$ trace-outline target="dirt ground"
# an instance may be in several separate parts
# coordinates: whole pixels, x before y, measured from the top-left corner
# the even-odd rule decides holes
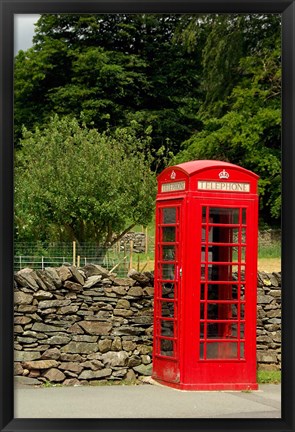
[[[281,271],[281,259],[279,258],[262,258],[258,260],[258,270],[266,272],[266,273],[279,272]]]
[[[266,272],[266,273],[279,272],[281,271],[281,259],[279,258],[260,258],[258,261],[258,270]],[[154,268],[154,263],[153,261],[149,261],[148,263],[141,265],[140,270],[143,269],[143,271],[152,271]]]

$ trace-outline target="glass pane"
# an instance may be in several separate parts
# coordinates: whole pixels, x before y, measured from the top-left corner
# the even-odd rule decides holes
[[[218,298],[218,287],[217,283],[216,285],[209,284],[211,285],[208,285],[208,289],[207,298],[209,300],[217,300]]]
[[[202,207],[202,223],[206,223],[206,213],[207,207]]]
[[[163,226],[162,231],[163,242],[175,242],[176,238],[176,231],[175,227],[164,227]]]
[[[207,318],[210,320],[226,320],[237,319],[238,315],[238,303],[208,303],[207,310]]]
[[[229,281],[236,280],[236,278],[234,278],[232,273],[233,273],[235,269],[236,273],[238,268],[237,266],[235,267],[230,264],[209,264],[208,267],[208,280],[217,281]],[[204,273],[206,272],[202,272],[202,274]]]
[[[163,211],[163,223],[165,224],[169,224],[176,223],[176,208],[174,207],[170,207],[168,208],[164,208]]]
[[[243,358],[244,360],[245,356],[245,346],[244,342],[241,342],[240,345],[240,358]]]
[[[237,358],[237,350],[238,344],[233,342],[218,342],[212,343],[208,342],[207,345],[206,355],[207,359],[232,359]]]
[[[207,264],[208,272],[207,277],[209,281],[245,281],[245,267],[243,264],[242,266],[229,264]],[[201,264],[201,279],[205,279],[206,275],[206,264]],[[240,275],[238,272],[240,267]]]
[[[214,303],[208,303],[207,308],[207,319],[216,320],[218,319],[218,305]]]
[[[175,295],[174,291],[175,287],[175,284],[173,283],[162,283],[162,298],[174,298]]]
[[[200,338],[203,339],[204,337],[204,323],[200,323]]]
[[[202,226],[202,239],[201,239],[203,243],[211,242],[215,241],[213,239],[214,228],[217,228],[212,226],[206,225],[207,226]]]
[[[245,299],[245,286],[243,285],[241,285],[240,291],[241,289],[240,295],[240,299],[244,301]]]
[[[245,258],[246,248],[244,247],[233,247],[233,251],[232,260],[234,262],[240,262],[244,263],[245,262]],[[239,255],[240,253],[240,257]]]
[[[165,261],[171,261],[175,260],[175,246],[173,245],[164,245],[162,248],[162,259]]]
[[[200,359],[204,359],[204,343],[200,343]]]
[[[174,303],[172,302],[163,302],[165,301],[161,302],[161,315],[162,317],[166,317],[173,318],[174,316]]]
[[[211,246],[208,251],[207,249],[204,245],[202,248],[201,257],[201,261],[204,262],[212,262],[212,257],[213,259],[212,255]]]
[[[201,284],[201,291],[200,296],[201,300],[204,300],[205,298],[205,285],[203,284]]]
[[[233,280],[237,280],[244,281],[245,279],[245,266],[243,265],[233,265],[232,268]],[[240,269],[240,274],[239,272]]]
[[[232,257],[231,261],[234,262],[240,262],[239,251],[239,247],[233,247],[232,252]]]
[[[211,207],[209,211],[209,215],[210,219],[212,217],[213,219],[213,223],[232,224],[239,224],[239,217],[240,209],[236,208],[215,208]]]
[[[200,319],[203,320],[204,320],[204,303],[201,303],[200,306]]]
[[[245,304],[243,303],[241,304],[240,305],[240,319],[245,319]]]
[[[213,240],[208,240],[216,243],[238,243],[239,239],[238,236],[238,232],[239,232],[238,228],[226,227],[212,227],[213,232],[212,239]]]
[[[219,300],[217,299],[226,300],[236,300],[238,295],[237,290],[237,286],[235,285],[226,285],[210,284],[209,286],[208,284],[207,295],[207,299],[210,300]],[[206,288],[206,284],[201,284],[201,300],[204,300],[206,292],[205,293]]]
[[[217,342],[214,343],[206,344],[206,357],[209,359],[215,359],[219,358],[218,351],[218,349],[219,343]]]
[[[232,238],[232,243],[240,244],[241,243],[245,243],[246,241],[246,228],[238,229],[240,228],[231,228],[232,230],[233,235]]]
[[[172,321],[168,321],[162,320],[161,323],[161,334],[162,336],[173,337],[174,331],[174,322]]]
[[[202,239],[201,240],[203,243],[206,242],[206,227],[202,227]]]
[[[246,210],[244,207],[242,210],[242,224],[245,225],[246,225]]]
[[[214,323],[208,323],[207,326],[207,338],[216,338],[218,335],[218,324]]]
[[[174,278],[175,272],[175,264],[162,264],[162,279],[171,280],[175,279]]]
[[[244,326],[245,328],[244,324],[241,323],[240,326],[240,339],[244,339],[245,335],[245,330]]]
[[[232,246],[212,246],[211,250],[212,252],[212,261],[215,262],[228,262],[237,261],[237,259],[233,259],[233,252],[236,248]]]
[[[210,284],[208,287],[208,300],[233,300],[237,299],[237,286],[235,285],[226,285]]]
[[[232,304],[231,307],[231,315],[233,319],[237,319],[238,317],[238,304]]]
[[[169,356],[173,356],[173,341],[164,339],[161,339],[160,342],[160,354],[162,355]]]
[[[201,267],[201,279],[203,279],[204,281],[205,277],[205,271],[206,267],[205,264],[202,264]]]
[[[233,339],[237,338],[237,324],[219,323],[208,323],[207,330],[207,338],[214,339],[219,339],[223,338],[228,339]]]
[[[215,285],[209,285],[209,292],[208,299],[211,300],[215,300],[213,299],[220,300],[238,300],[238,286],[233,284],[234,285],[228,285],[222,284],[224,285],[213,284]],[[241,296],[241,300],[245,300],[242,298]]]

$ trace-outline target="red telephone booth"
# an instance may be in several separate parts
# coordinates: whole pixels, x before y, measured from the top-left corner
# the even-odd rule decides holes
[[[256,374],[256,315],[258,216],[257,175],[241,167],[225,162],[200,160],[180,164],[166,169],[158,176],[158,190],[156,206],[155,294],[154,315],[153,378],[162,383],[176,388],[188,390],[230,390],[257,389]]]

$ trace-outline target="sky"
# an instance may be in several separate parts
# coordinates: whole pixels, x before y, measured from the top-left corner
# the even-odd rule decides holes
[[[32,14],[15,14],[14,17],[14,55],[21,49],[26,50],[32,46],[32,40],[34,33],[34,24],[38,19],[40,15]]]

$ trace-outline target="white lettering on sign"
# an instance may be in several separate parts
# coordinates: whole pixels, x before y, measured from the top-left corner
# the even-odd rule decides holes
[[[225,182],[213,181],[198,181],[198,189],[201,190],[221,191],[234,192],[250,192],[250,184],[248,183]]]
[[[176,182],[170,183],[162,184],[161,188],[161,192],[165,192],[176,191],[185,190],[185,181],[178,181],[180,182]]]

